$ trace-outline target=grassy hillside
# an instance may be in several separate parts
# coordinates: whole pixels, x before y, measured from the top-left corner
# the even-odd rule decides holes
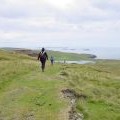
[[[48,51],[49,56],[54,56],[55,58],[55,60],[74,60],[72,61],[77,60],[75,61],[84,60],[93,60],[93,55],[87,54],[79,54],[71,53],[67,53],[56,51]],[[94,57],[95,57],[95,56],[94,55]]]
[[[78,99],[77,98],[77,103],[76,107],[79,112],[84,114],[84,119],[87,120],[119,120],[120,118],[119,112],[120,110],[120,67],[120,61],[101,61],[94,65],[84,65],[74,66],[76,65],[65,66],[66,77],[66,81],[69,82],[69,86],[70,90],[71,88],[75,90],[79,95],[83,96],[85,96]]]
[[[77,94],[76,98],[75,107],[75,111],[83,115],[83,120],[120,120],[119,110],[120,111],[120,69],[120,61],[104,61],[100,60],[94,65],[89,64],[85,65],[69,64],[56,64],[53,66],[51,66],[48,60],[44,74],[40,69],[39,61],[28,56],[12,52],[13,53],[0,50],[0,119],[3,120],[72,120],[68,118],[70,118],[71,104],[70,100],[68,98],[64,98],[61,91],[68,89],[73,91]]]
[[[47,50],[47,52],[49,56],[50,58],[50,56],[54,56],[55,60],[74,60],[72,61],[77,60],[75,61],[84,60],[95,60],[93,59],[97,56],[89,54],[83,54],[69,53],[62,52],[56,51]],[[3,48],[3,50],[8,51],[19,53],[25,54],[30,56],[37,57],[39,53],[41,50],[33,50],[27,49],[13,48]]]
[[[6,120],[9,119],[14,120],[12,119],[25,120],[31,119],[40,120],[46,120],[50,118],[50,120],[53,120],[59,116],[61,112],[61,109],[65,108],[66,106],[65,102],[60,100],[59,101],[60,97],[59,92],[60,94],[59,88],[63,86],[63,82],[57,79],[56,75],[58,74],[60,68],[58,64],[54,69],[48,64],[48,66],[45,73],[42,73],[40,70],[39,62],[32,59],[27,56],[15,54],[8,53],[3,51],[0,51],[0,79],[0,95],[1,93],[0,100],[0,119]]]

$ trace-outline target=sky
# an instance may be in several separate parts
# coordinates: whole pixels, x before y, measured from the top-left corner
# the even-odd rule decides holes
[[[120,0],[0,0],[0,47],[22,47],[26,48],[28,47],[32,48],[45,47],[101,47],[120,47]]]

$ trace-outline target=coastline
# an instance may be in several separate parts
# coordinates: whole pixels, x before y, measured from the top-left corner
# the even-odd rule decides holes
[[[73,48],[63,47],[46,47],[46,50],[49,52],[53,52],[51,51],[58,53],[56,52],[61,53],[81,55],[82,54],[90,56],[92,58],[94,58],[94,60],[120,60],[120,49],[119,47],[115,48],[110,48],[94,47],[88,48],[90,47]],[[23,52],[30,51],[28,52],[30,56],[31,53],[31,57],[32,56],[34,56],[36,55],[32,55],[32,53],[37,53],[42,49],[40,48],[22,48],[6,47],[1,47],[0,49],[2,49],[10,51],[15,50],[19,51],[19,52],[23,50]]]

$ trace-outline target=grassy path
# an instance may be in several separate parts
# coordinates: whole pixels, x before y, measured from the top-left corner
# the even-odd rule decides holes
[[[26,57],[26,59],[21,58],[21,60],[18,59],[14,60],[11,59],[15,56],[11,56],[9,60],[4,60],[0,61],[0,67],[1,71],[0,76],[0,117],[1,120],[56,120],[54,119],[59,120],[62,115],[60,115],[62,110],[63,109],[67,106],[65,101],[61,98],[60,94],[61,90],[60,88],[64,86],[64,82],[60,79],[58,78],[60,70],[60,66],[58,65],[55,67],[50,66],[48,62],[48,64],[46,70],[46,72],[42,73],[40,69],[39,62],[34,60],[30,60],[30,59]]]

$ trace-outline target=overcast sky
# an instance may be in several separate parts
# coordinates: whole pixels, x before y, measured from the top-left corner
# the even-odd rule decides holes
[[[42,47],[40,46],[49,47],[59,47],[64,46],[77,47],[90,46],[116,47],[120,47],[120,0],[0,0],[0,47]]]

